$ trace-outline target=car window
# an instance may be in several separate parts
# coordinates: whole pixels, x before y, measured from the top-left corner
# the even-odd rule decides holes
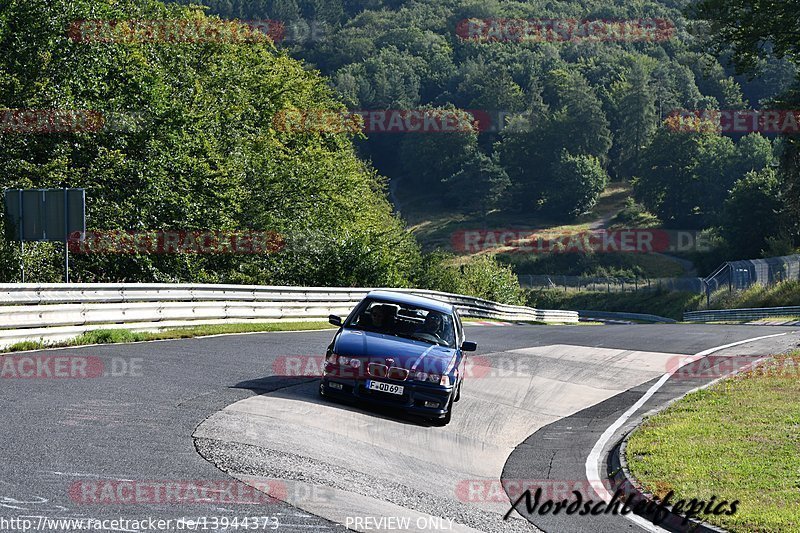
[[[358,329],[413,339],[432,344],[436,344],[453,348],[456,344],[456,324],[453,315],[412,305],[373,299],[368,299],[347,322],[346,326]]]
[[[456,318],[457,336],[457,344],[460,345],[465,339],[465,335],[463,329],[463,325],[460,317],[457,313],[453,313]]]

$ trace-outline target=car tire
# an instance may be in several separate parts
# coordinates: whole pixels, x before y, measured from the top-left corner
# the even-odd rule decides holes
[[[458,402],[460,399],[461,395],[461,391],[463,384],[463,378],[459,383],[457,389],[456,395],[454,399],[454,402]]]

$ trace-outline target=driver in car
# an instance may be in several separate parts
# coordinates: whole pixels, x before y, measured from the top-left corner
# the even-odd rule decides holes
[[[418,332],[427,334],[432,335],[438,338],[441,338],[442,323],[442,319],[438,314],[434,313],[428,313],[423,324]]]

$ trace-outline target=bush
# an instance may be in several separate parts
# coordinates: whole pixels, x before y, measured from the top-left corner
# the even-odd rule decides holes
[[[517,305],[524,303],[524,293],[519,284],[518,278],[511,267],[499,264],[494,257],[484,255],[473,258],[466,264],[461,267],[462,278],[465,284],[465,293],[474,296],[502,303]]]
[[[610,220],[610,227],[639,228],[648,228],[659,227],[661,224],[658,217],[649,212],[643,205],[636,202],[634,198],[630,197],[626,199],[625,207],[616,215]]]
[[[498,263],[494,257],[486,255],[471,258],[460,266],[454,256],[440,252],[436,252],[423,257],[422,267],[417,278],[417,285],[422,288],[466,295],[485,299],[507,304],[520,305],[524,303],[524,292],[519,284],[517,276],[511,267]]]

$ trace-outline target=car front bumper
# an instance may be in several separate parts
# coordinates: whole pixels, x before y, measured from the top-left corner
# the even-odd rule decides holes
[[[322,379],[322,391],[325,396],[357,400],[374,405],[397,408],[409,413],[431,418],[445,417],[455,387],[432,386],[410,381],[398,381],[380,378],[368,378],[381,382],[398,385],[404,387],[402,396],[368,389],[366,385],[367,378],[356,379],[338,376],[324,375]],[[435,402],[437,407],[426,407],[426,402]]]

